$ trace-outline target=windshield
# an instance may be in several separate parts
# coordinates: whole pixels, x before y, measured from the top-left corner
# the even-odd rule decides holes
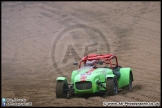
[[[83,70],[89,70],[93,68],[94,67],[88,66],[84,66],[79,69],[78,70],[78,71]]]

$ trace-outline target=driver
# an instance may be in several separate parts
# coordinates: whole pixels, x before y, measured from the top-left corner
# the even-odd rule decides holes
[[[87,60],[84,66],[90,66],[94,68],[96,68],[96,60],[92,60],[92,61]]]

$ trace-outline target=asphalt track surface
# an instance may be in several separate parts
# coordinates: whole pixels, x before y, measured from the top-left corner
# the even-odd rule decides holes
[[[2,2],[1,19],[2,23],[1,27],[2,33],[1,37],[2,41],[1,48],[2,66],[1,75],[2,97],[7,98],[24,98],[34,106],[103,106],[103,102],[123,102],[127,101],[132,102],[161,102],[161,74],[160,67],[161,63],[160,46],[161,33],[160,29],[161,19],[160,21],[161,14],[160,9],[161,7],[160,2],[153,2],[148,2]],[[77,67],[73,66],[72,62],[77,61],[87,53],[114,53],[118,58],[119,64],[123,67],[131,67],[134,75],[133,90],[129,92],[121,90],[116,96],[100,96],[96,95],[83,97],[81,96],[72,97],[69,99],[57,99],[55,94],[56,78],[59,76],[68,76],[69,80],[72,70],[77,69]],[[71,54],[72,56],[67,56]]]

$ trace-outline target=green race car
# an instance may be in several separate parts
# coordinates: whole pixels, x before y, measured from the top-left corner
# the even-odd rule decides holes
[[[127,89],[125,90],[131,91],[132,89],[133,75],[132,70],[131,68],[124,68],[118,65],[118,61],[116,56],[112,54],[89,54],[81,59],[79,65],[78,63],[74,63],[74,65],[78,65],[79,69],[73,71],[71,75],[71,83],[69,84],[66,77],[59,77],[55,80],[57,80],[56,87],[56,97],[59,98],[66,98],[70,96],[78,94],[95,93],[106,93],[108,96],[115,95],[118,93],[118,89]]]

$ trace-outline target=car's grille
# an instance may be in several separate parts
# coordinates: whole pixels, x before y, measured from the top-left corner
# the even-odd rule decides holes
[[[75,85],[76,85],[76,89],[80,90],[91,89],[92,87],[92,83],[90,81],[87,81],[83,82],[76,82]]]

